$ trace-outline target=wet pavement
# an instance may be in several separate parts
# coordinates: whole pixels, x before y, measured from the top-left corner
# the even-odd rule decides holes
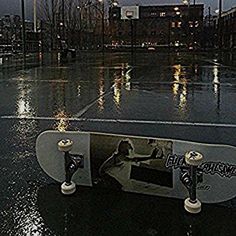
[[[230,144],[236,146],[235,124],[236,110],[236,68],[220,61],[214,55],[194,55],[154,53],[138,54],[132,58],[129,53],[103,54],[88,54],[82,54],[78,61],[58,62],[51,64],[41,62],[41,66],[20,70],[0,71],[0,134],[1,138],[0,151],[0,171],[2,187],[0,191],[0,235],[165,235],[236,235],[236,205],[235,200],[219,205],[203,205],[203,211],[197,217],[190,216],[183,211],[183,201],[177,200],[123,193],[116,193],[94,189],[81,188],[73,197],[63,197],[59,192],[59,185],[44,174],[36,161],[35,150],[35,142],[38,134],[47,129],[96,131],[181,139],[201,142]]]

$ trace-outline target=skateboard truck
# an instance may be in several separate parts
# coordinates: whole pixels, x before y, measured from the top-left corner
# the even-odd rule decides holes
[[[189,192],[189,196],[184,202],[184,209],[190,213],[199,213],[201,210],[201,202],[196,198],[196,194],[197,184],[202,181],[202,172],[199,168],[198,166],[202,163],[203,158],[202,154],[199,153],[194,151],[190,151],[185,154],[185,161],[187,165],[187,166],[182,168],[182,170],[180,178],[185,187],[187,188]]]
[[[79,168],[83,168],[83,156],[78,154],[71,154],[70,151],[71,150],[73,145],[73,141],[66,139],[67,140],[62,140],[58,142],[58,150],[62,152],[64,152],[65,168],[65,182],[62,183],[61,188],[61,192],[66,195],[68,195],[72,194],[76,191],[76,187],[75,183],[71,180],[74,174],[78,169]]]

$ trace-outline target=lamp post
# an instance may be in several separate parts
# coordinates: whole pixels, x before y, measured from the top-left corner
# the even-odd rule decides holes
[[[133,51],[134,47],[134,42],[133,27],[133,21],[132,17],[133,19],[133,14],[128,14],[126,15],[130,22],[130,26],[131,36],[131,40],[130,38],[131,42],[131,53],[133,56],[134,49]]]
[[[25,9],[24,0],[21,0],[21,4],[22,20],[22,46],[23,60],[24,65],[26,62],[26,41],[25,26]]]
[[[219,8],[218,23],[218,48],[221,49],[222,47],[222,0],[219,0]]]
[[[65,40],[65,4],[64,0],[62,0],[62,7],[61,5],[62,9],[62,39]]]
[[[105,7],[104,0],[98,0],[102,5],[101,18],[102,16],[102,51],[104,54],[104,48],[105,34],[105,27],[104,23],[105,19]]]
[[[34,0],[33,10],[34,12],[33,19],[34,17],[34,32],[37,32],[37,0]]]
[[[190,28],[189,24],[190,16],[190,1],[192,0],[182,0],[183,4],[187,5],[188,6],[187,19],[187,35],[188,33],[187,42],[187,46],[188,48],[191,40],[190,39]]]

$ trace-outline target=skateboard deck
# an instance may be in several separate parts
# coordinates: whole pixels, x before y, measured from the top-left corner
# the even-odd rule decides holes
[[[78,185],[116,188],[120,190],[137,193],[184,199],[188,196],[188,191],[180,180],[181,170],[185,166],[184,159],[185,152],[192,151],[200,152],[203,156],[203,162],[199,167],[203,173],[203,181],[197,185],[197,196],[202,202],[209,203],[216,203],[226,201],[236,197],[236,147],[218,144],[207,144],[176,140],[149,137],[129,136],[113,134],[95,133],[72,131],[61,132],[55,131],[45,131],[38,136],[36,143],[36,149],[37,159],[40,165],[45,172],[56,181],[61,182],[65,180],[64,160],[63,153],[59,151],[57,145],[60,140],[65,139],[70,139],[74,142],[71,153],[83,155],[83,168],[78,169],[71,179]]]

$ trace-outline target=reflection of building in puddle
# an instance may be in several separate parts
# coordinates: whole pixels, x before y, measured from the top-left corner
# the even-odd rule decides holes
[[[17,227],[10,228],[11,224],[6,220],[3,221],[1,227],[3,227],[2,235],[8,235],[8,232],[14,232],[13,235],[22,235],[39,236],[44,235],[45,229],[47,227],[44,223],[44,219],[42,217],[40,213],[37,205],[37,201],[38,187],[36,187],[36,184],[33,184],[24,191],[18,193],[15,200],[14,200],[9,208],[6,207],[6,219],[14,219],[13,221],[16,225],[17,223]],[[29,172],[26,169],[25,172]],[[33,183],[33,181],[27,181]],[[22,175],[20,178],[22,179]]]
[[[34,117],[36,116],[35,108],[32,104],[33,91],[30,83],[20,82],[19,82],[17,86],[18,90],[18,95],[16,103],[16,116],[21,119],[17,119],[12,128],[12,130],[14,134],[12,138],[14,139],[14,145],[20,149],[15,153],[16,157],[16,159],[29,157],[28,156],[30,155],[29,150],[31,150],[33,145],[30,141],[29,137],[33,137],[36,135],[38,126],[36,120],[32,118]],[[24,119],[25,118],[31,118],[33,119]]]
[[[59,51],[57,54],[57,59],[58,65],[61,61],[61,53]]]
[[[126,63],[124,64],[122,64],[121,75],[123,81],[122,82],[124,86],[125,89],[129,91],[130,89],[131,91],[131,75],[132,67],[128,65],[130,64]]]
[[[213,89],[215,97],[217,104],[217,108],[220,109],[220,87],[219,72],[219,67],[216,65],[214,65],[213,68],[213,79],[212,83],[213,85]]]
[[[131,74],[130,76],[131,70],[132,69],[128,69],[124,75],[123,80],[124,88],[129,91],[131,90],[131,80],[130,82],[131,78]]]
[[[64,110],[58,110],[55,114],[54,116],[56,120],[54,125],[54,129],[58,130],[58,131],[62,132],[67,130],[69,126],[69,121],[68,119],[69,117]]]
[[[132,68],[127,64],[129,63],[125,63],[123,64],[122,65],[121,72],[117,74],[115,74],[114,79],[114,90],[113,99],[117,108],[120,109],[121,101],[121,89],[123,85],[124,89],[130,91],[131,89],[131,74]]]
[[[174,81],[172,86],[172,90],[174,97],[175,101],[177,99],[179,99],[179,102],[178,107],[181,112],[186,112],[187,106],[187,84],[186,73],[183,69],[183,67],[179,64],[173,66],[174,71],[173,73]]]
[[[80,84],[78,84],[77,89],[77,96],[80,97],[81,95],[81,88]]]
[[[119,109],[120,108],[121,98],[121,90],[122,80],[120,79],[115,79],[114,82],[114,90],[113,99],[117,108]]]
[[[105,88],[104,71],[104,67],[101,67],[99,72],[98,85],[98,108],[101,113],[104,109],[105,101],[105,96],[104,98],[105,92]]]
[[[65,104],[65,83],[60,83],[54,82],[52,83],[51,84],[51,96],[53,107],[53,111],[64,110]]]
[[[220,84],[219,77],[219,69],[217,65],[214,65],[213,68],[213,82],[212,80],[213,88],[214,92],[216,96],[217,96],[217,95],[219,91]]]
[[[17,101],[17,110],[16,115],[20,118],[27,117],[31,117],[35,115],[35,112],[32,106],[31,105],[32,102],[31,101],[32,95],[31,97],[32,92],[30,84],[19,83],[18,86],[19,93]]]
[[[182,93],[181,91],[179,105],[180,110],[185,111],[187,107],[187,85],[188,84],[184,83],[182,89]]]
[[[65,99],[66,95],[65,93],[66,91],[65,87],[65,83],[58,83],[56,82],[51,84],[52,88],[51,90],[52,92],[52,102],[54,106],[53,109],[54,116],[56,120],[55,119],[54,129],[58,130],[59,131],[63,131],[67,130],[68,126],[69,126],[68,115],[65,111],[66,103]],[[79,90],[78,93],[80,92]]]
[[[99,94],[98,103],[99,111],[103,111],[104,109],[105,100],[104,96],[105,90],[104,80],[99,80]]]

